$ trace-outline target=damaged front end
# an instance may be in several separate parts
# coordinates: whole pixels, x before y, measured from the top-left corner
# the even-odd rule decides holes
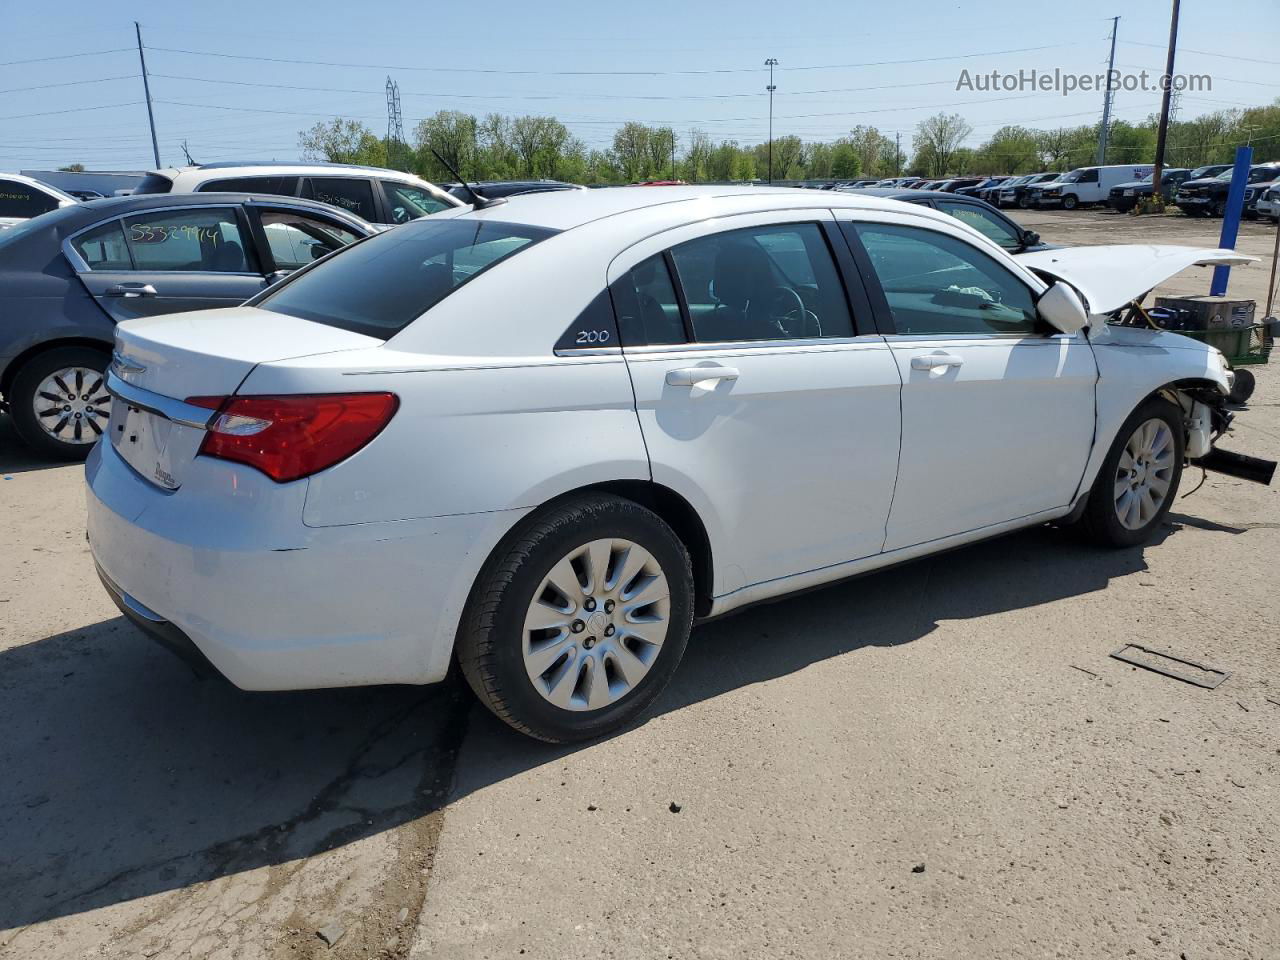
[[[1271,485],[1277,465],[1274,461],[1233,452],[1215,446],[1216,442],[1229,431],[1234,415],[1228,408],[1227,397],[1218,389],[1206,386],[1185,386],[1167,391],[1168,397],[1183,409],[1186,432],[1186,458],[1189,463],[1206,470],[1265,485]]]

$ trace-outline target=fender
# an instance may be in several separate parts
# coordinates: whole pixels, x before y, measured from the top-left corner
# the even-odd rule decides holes
[[[1164,388],[1176,388],[1183,382],[1216,389],[1224,398],[1230,391],[1229,372],[1222,354],[1214,348],[1183,336],[1165,331],[1107,325],[1099,321],[1090,328],[1090,340],[1099,370],[1099,379],[1096,390],[1097,423],[1094,446],[1083,476],[1080,491],[1089,491],[1122,423],[1143,399]]]

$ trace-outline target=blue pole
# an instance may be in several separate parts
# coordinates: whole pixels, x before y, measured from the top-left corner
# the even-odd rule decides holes
[[[1252,157],[1251,145],[1237,148],[1233,172],[1226,203],[1220,240],[1220,247],[1234,250],[1243,209],[1243,197],[1248,178]],[[1230,266],[1218,266],[1214,268],[1210,292],[1210,296],[1226,296],[1230,271]]]

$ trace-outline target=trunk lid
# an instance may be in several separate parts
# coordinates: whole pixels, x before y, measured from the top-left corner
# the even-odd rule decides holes
[[[141,476],[162,489],[177,490],[189,472],[205,433],[203,426],[215,411],[185,403],[186,398],[233,395],[252,369],[260,363],[380,346],[383,340],[256,308],[241,307],[133,320],[118,325],[108,383],[113,399],[108,437],[116,452]]]
[[[1192,266],[1223,265],[1233,266],[1254,262],[1257,258],[1218,248],[1197,248],[1168,245],[1102,245],[1054,249],[1025,253],[1018,257],[1019,262],[1042,275],[1068,283],[1083,295],[1090,314],[1106,314],[1118,310],[1171,277]]]

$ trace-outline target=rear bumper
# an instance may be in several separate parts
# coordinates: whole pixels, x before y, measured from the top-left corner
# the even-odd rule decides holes
[[[216,669],[195,643],[176,626],[136,601],[111,580],[100,567],[95,564],[99,577],[109,596],[124,616],[144,633],[188,664],[199,676],[207,676],[216,673]]]
[[[206,661],[242,690],[279,690],[392,683],[427,683],[441,680],[447,672],[459,618],[475,576],[494,543],[524,511],[518,511],[314,529],[301,522],[306,481],[279,486],[246,467],[230,463],[218,468],[235,473],[234,482],[188,483],[173,494],[150,485],[130,469],[109,444],[97,444],[86,465],[88,533],[91,549],[109,593],[132,622],[189,661]]]

